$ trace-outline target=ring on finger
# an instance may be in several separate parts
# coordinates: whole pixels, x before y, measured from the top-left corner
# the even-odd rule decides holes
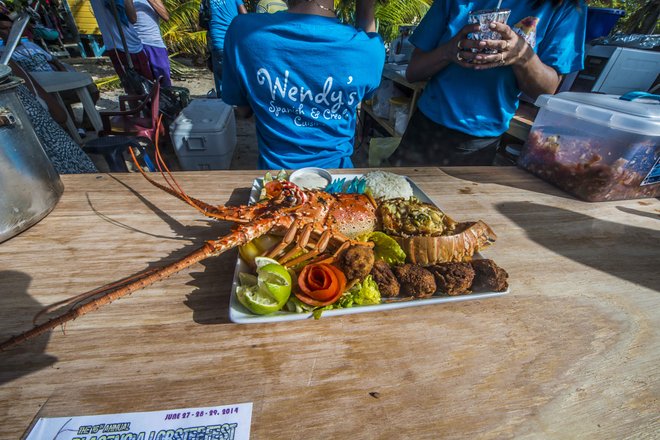
[[[509,40],[505,40],[505,49],[503,50],[509,50],[510,46],[510,42]]]
[[[504,53],[500,53],[501,59],[500,58],[500,63],[501,65],[505,64],[504,55]]]
[[[464,58],[460,56],[460,52],[459,50],[456,54],[456,57],[458,61],[464,61]]]
[[[457,47],[459,51],[463,49],[461,46],[461,41],[460,39],[457,43]]]

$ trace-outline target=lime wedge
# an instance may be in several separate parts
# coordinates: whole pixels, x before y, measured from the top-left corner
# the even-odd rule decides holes
[[[276,265],[281,266],[277,261],[271,258],[260,256],[258,256],[254,258],[255,266],[256,264],[257,271],[261,268],[267,265],[272,264]]]
[[[259,315],[263,315],[275,312],[281,309],[282,305],[270,295],[258,288],[258,286],[238,286],[236,291],[237,297],[240,303],[252,312]]]
[[[282,265],[275,263],[276,264],[271,263],[257,269],[258,281],[259,289],[267,291],[275,300],[284,305],[290,296],[292,288],[292,280],[289,271]]]
[[[257,286],[258,282],[258,278],[254,275],[249,273],[241,272],[239,274],[239,285],[244,286]]]

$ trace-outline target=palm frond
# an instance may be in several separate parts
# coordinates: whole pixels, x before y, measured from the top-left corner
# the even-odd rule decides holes
[[[207,46],[206,31],[188,32],[182,32],[172,28],[172,31],[167,33],[163,37],[170,52],[174,52],[175,51],[188,56],[201,56],[205,55]]]
[[[122,86],[120,79],[118,75],[97,79],[94,83],[100,91],[106,91],[118,89]]]

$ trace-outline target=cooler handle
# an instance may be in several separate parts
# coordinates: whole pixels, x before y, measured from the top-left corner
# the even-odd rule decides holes
[[[634,91],[625,94],[620,97],[619,99],[628,101],[632,101],[636,99],[641,98],[652,99],[660,102],[660,95],[652,94],[647,92],[639,91]]]

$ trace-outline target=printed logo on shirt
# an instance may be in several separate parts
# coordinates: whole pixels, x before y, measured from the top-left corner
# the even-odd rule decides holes
[[[348,92],[340,89],[339,81],[331,76],[327,77],[323,84],[322,90],[313,90],[305,85],[289,84],[290,71],[285,70],[283,80],[278,76],[273,76],[266,68],[258,68],[257,77],[258,84],[267,87],[271,97],[267,110],[276,117],[284,116],[291,117],[294,124],[299,127],[316,127],[333,121],[350,120],[357,104],[357,91]],[[345,82],[349,85],[352,81],[351,75]]]
[[[528,44],[534,49],[536,45],[536,30],[539,19],[538,17],[528,16],[516,24],[513,29],[519,36],[523,37]]]

